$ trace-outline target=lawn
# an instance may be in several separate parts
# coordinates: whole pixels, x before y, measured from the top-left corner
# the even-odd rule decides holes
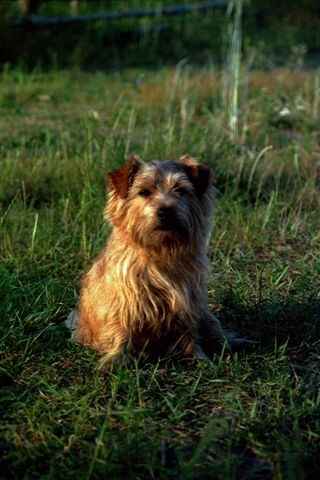
[[[0,477],[31,479],[103,478],[154,479],[310,479],[320,468],[320,227],[320,78],[317,72],[282,68],[267,72],[242,70],[241,77],[237,136],[230,136],[227,103],[228,84],[225,75],[211,67],[192,68],[186,61],[175,67],[164,67],[155,71],[136,69],[93,73],[76,70],[25,71],[8,67],[1,73],[0,94],[1,107],[0,128],[1,173],[0,180],[0,359],[1,412],[0,437]],[[146,160],[176,158],[187,152],[214,168],[218,192],[215,227],[210,248],[211,272],[209,284],[210,307],[226,326],[260,342],[247,353],[215,357],[211,363],[162,360],[154,365],[131,361],[100,372],[97,354],[71,342],[63,322],[77,300],[80,277],[104,243],[110,230],[103,221],[106,173],[123,162],[131,151]]]

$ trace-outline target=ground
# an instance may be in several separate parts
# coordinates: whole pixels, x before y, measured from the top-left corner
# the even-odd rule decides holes
[[[1,352],[0,375],[2,420],[0,426],[1,478],[71,478],[292,479],[311,478],[319,469],[320,409],[320,340],[320,255],[320,192],[319,73],[284,68],[267,72],[241,71],[237,133],[230,135],[228,112],[229,85],[227,75],[209,67],[193,68],[186,63],[151,71],[132,69],[106,73],[54,70],[29,72],[9,67],[2,72],[0,90],[1,105],[0,132],[1,167],[0,186],[0,276]],[[210,307],[227,327],[260,342],[249,352],[231,356],[227,354],[214,358],[212,363],[182,363],[171,359],[145,365],[132,360],[104,372],[97,369],[97,354],[71,343],[63,322],[77,299],[80,277],[104,243],[110,228],[103,223],[106,173],[119,164],[133,151],[146,160],[176,158],[187,152],[213,167],[216,177],[217,196],[216,221],[210,249],[211,271],[209,286]]]

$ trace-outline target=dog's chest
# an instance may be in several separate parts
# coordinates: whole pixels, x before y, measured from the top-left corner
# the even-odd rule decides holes
[[[171,323],[173,319],[183,319],[195,314],[197,293],[199,289],[197,282],[194,275],[189,274],[180,275],[178,271],[173,273],[152,268],[147,268],[141,272],[135,280],[135,287],[137,296],[136,300],[139,305],[140,316],[148,323]]]

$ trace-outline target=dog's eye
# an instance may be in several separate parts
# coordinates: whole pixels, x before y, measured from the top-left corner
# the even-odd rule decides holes
[[[149,197],[151,195],[151,191],[147,189],[144,189],[140,190],[138,194],[143,197]]]

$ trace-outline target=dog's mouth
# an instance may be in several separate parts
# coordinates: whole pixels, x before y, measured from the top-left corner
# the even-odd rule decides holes
[[[175,222],[171,221],[162,222],[157,225],[155,229],[154,228],[155,233],[159,234],[162,242],[165,239],[170,239],[174,241],[179,243],[188,241],[189,238],[188,231],[179,223],[177,219]]]
[[[156,231],[167,232],[174,232],[178,230],[177,226],[178,228],[177,222],[175,222],[172,220],[160,220],[158,224],[155,229]]]
[[[158,210],[157,215],[157,224],[156,228],[158,231],[169,232],[178,232],[181,228],[181,223],[174,209],[169,207],[163,207]]]

